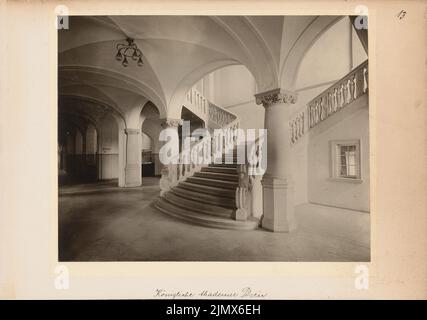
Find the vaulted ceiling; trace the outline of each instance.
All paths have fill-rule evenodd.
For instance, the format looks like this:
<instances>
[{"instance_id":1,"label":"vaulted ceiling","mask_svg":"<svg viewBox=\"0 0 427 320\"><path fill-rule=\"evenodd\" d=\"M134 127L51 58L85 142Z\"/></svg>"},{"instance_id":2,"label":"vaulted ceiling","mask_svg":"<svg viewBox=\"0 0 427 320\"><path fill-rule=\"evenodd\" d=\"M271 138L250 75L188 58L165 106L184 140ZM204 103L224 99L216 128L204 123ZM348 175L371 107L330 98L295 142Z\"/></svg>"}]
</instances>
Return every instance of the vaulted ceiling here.
<instances>
[{"instance_id":1,"label":"vaulted ceiling","mask_svg":"<svg viewBox=\"0 0 427 320\"><path fill-rule=\"evenodd\" d=\"M108 106L123 117L126 124L132 121L148 101L155 105L161 117L179 117L184 97L193 84L205 75L219 68L234 64L241 64L247 67L257 81L258 93L279 87L292 87L299 64L305 53L318 37L341 18L336 16L155 16L75 16L70 18L68 30L60 30L58 38L59 54L59 95L67 97L78 97L82 99L89 99ZM133 38L143 53L144 66L139 67L131 62L128 67L123 67L121 63L115 60L116 45L123 42L128 37Z\"/></svg>"}]
</instances>

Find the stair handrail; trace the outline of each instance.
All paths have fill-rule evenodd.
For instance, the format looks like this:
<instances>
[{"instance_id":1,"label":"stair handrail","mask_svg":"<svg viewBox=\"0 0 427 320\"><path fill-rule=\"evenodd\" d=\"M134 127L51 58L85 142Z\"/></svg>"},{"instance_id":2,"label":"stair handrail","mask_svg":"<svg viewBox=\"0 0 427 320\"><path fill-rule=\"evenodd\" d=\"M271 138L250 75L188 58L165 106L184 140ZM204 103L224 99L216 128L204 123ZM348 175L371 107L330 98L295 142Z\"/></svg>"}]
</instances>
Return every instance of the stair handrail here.
<instances>
[{"instance_id":1,"label":"stair handrail","mask_svg":"<svg viewBox=\"0 0 427 320\"><path fill-rule=\"evenodd\" d=\"M213 127L213 125L218 128L223 128L229 124L237 120L238 116L232 112L224 108L220 107L213 103L209 101L209 112L208 125L209 127Z\"/></svg>"},{"instance_id":2,"label":"stair handrail","mask_svg":"<svg viewBox=\"0 0 427 320\"><path fill-rule=\"evenodd\" d=\"M363 95L368 94L368 60L366 60L331 86L322 92L310 101L303 110L298 111L289 121L289 125L291 136L290 140L291 144L297 143L308 131L319 123L338 111L345 107Z\"/></svg>"},{"instance_id":3,"label":"stair handrail","mask_svg":"<svg viewBox=\"0 0 427 320\"><path fill-rule=\"evenodd\" d=\"M213 160L213 147L211 147L217 143L216 137L208 134L200 140L190 145L190 149L181 151L178 155L175 156L169 164L164 165L161 171L160 188L161 190L160 195L162 196L173 187L195 173L201 170L202 167L206 167L209 163L204 162L202 163L194 163L192 155L195 153L204 159L208 158L209 155L212 162ZM193 95L200 101L208 101L208 110L215 107L216 111L212 113L208 111L208 114L212 114L217 113L218 108L223 110L226 113L233 116L225 117L231 121L224 123L221 127L222 130L231 130L238 129L240 125L240 121L236 115L210 102L205 97L199 98L202 94L198 93L198 95ZM199 92L193 88L190 90L193 94ZM190 156L190 161L183 161L184 159L188 160L188 156Z\"/></svg>"}]
</instances>

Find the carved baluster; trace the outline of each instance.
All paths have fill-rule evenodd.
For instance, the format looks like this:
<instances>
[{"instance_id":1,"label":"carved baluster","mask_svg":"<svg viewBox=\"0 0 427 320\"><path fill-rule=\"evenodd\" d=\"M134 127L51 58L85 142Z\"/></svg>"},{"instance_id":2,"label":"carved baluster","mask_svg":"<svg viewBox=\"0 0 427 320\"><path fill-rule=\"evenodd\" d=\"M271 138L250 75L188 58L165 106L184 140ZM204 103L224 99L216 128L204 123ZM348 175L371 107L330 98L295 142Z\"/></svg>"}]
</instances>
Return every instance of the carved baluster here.
<instances>
[{"instance_id":1,"label":"carved baluster","mask_svg":"<svg viewBox=\"0 0 427 320\"><path fill-rule=\"evenodd\" d=\"M289 124L291 136L291 143L294 143L295 141L294 134L293 121L290 121Z\"/></svg>"},{"instance_id":2,"label":"carved baluster","mask_svg":"<svg viewBox=\"0 0 427 320\"><path fill-rule=\"evenodd\" d=\"M294 119L292 122L292 132L293 130L292 134L294 138L294 141L292 142L297 142L298 140L298 126L297 119Z\"/></svg>"},{"instance_id":3,"label":"carved baluster","mask_svg":"<svg viewBox=\"0 0 427 320\"><path fill-rule=\"evenodd\" d=\"M363 85L364 83L363 88L363 92L367 92L368 90L368 78L369 80L368 73L368 68L367 65L364 69L363 67L363 80L364 78Z\"/></svg>"},{"instance_id":4,"label":"carved baluster","mask_svg":"<svg viewBox=\"0 0 427 320\"><path fill-rule=\"evenodd\" d=\"M304 122L305 118L305 114L303 111L302 116L302 135L304 135L305 131L305 120Z\"/></svg>"},{"instance_id":5,"label":"carved baluster","mask_svg":"<svg viewBox=\"0 0 427 320\"><path fill-rule=\"evenodd\" d=\"M356 90L356 77L357 73L355 73L350 79L350 102L355 100L356 98L356 94L355 96Z\"/></svg>"},{"instance_id":6,"label":"carved baluster","mask_svg":"<svg viewBox=\"0 0 427 320\"><path fill-rule=\"evenodd\" d=\"M342 86L343 84L344 100L344 104L345 106L348 102L348 79L347 79L343 82Z\"/></svg>"},{"instance_id":7,"label":"carved baluster","mask_svg":"<svg viewBox=\"0 0 427 320\"><path fill-rule=\"evenodd\" d=\"M314 102L313 111L313 117L314 121L313 122L313 126L315 126L316 125L318 121L317 120L317 101Z\"/></svg>"},{"instance_id":8,"label":"carved baluster","mask_svg":"<svg viewBox=\"0 0 427 320\"><path fill-rule=\"evenodd\" d=\"M238 186L236 190L236 203L235 220L239 220L243 221L247 219L248 215L247 204L248 206L248 194L249 178L247 174L247 166L244 164L237 164L238 182Z\"/></svg>"},{"instance_id":9,"label":"carved baluster","mask_svg":"<svg viewBox=\"0 0 427 320\"><path fill-rule=\"evenodd\" d=\"M342 109L341 108L343 104L343 100L342 87L340 84L338 87L338 101L339 101L338 105L338 109Z\"/></svg>"},{"instance_id":10,"label":"carved baluster","mask_svg":"<svg viewBox=\"0 0 427 320\"><path fill-rule=\"evenodd\" d=\"M341 86L342 86L343 94L343 106L347 104L348 94L347 86L347 82L343 82Z\"/></svg>"},{"instance_id":11,"label":"carved baluster","mask_svg":"<svg viewBox=\"0 0 427 320\"><path fill-rule=\"evenodd\" d=\"M298 141L301 135L300 130L300 119L298 115L297 118L295 120L295 140Z\"/></svg>"},{"instance_id":12,"label":"carved baluster","mask_svg":"<svg viewBox=\"0 0 427 320\"><path fill-rule=\"evenodd\" d=\"M313 105L313 128L317 123L317 109L316 100Z\"/></svg>"},{"instance_id":13,"label":"carved baluster","mask_svg":"<svg viewBox=\"0 0 427 320\"><path fill-rule=\"evenodd\" d=\"M300 121L299 114L295 120L295 140L298 141L301 135L300 128Z\"/></svg>"},{"instance_id":14,"label":"carved baluster","mask_svg":"<svg viewBox=\"0 0 427 320\"><path fill-rule=\"evenodd\" d=\"M304 125L305 127L304 120L304 114L303 112L300 116L300 136L303 136L304 134Z\"/></svg>"},{"instance_id":15,"label":"carved baluster","mask_svg":"<svg viewBox=\"0 0 427 320\"><path fill-rule=\"evenodd\" d=\"M362 70L358 70L355 75L356 79L356 99L364 93L364 81L363 68Z\"/></svg>"},{"instance_id":16,"label":"carved baluster","mask_svg":"<svg viewBox=\"0 0 427 320\"><path fill-rule=\"evenodd\" d=\"M315 107L312 103L311 110L311 127L314 127L316 123L315 118Z\"/></svg>"},{"instance_id":17,"label":"carved baluster","mask_svg":"<svg viewBox=\"0 0 427 320\"><path fill-rule=\"evenodd\" d=\"M326 111L324 97L323 95L320 100L320 109L321 107L320 119L321 121L325 119L326 117Z\"/></svg>"}]
</instances>

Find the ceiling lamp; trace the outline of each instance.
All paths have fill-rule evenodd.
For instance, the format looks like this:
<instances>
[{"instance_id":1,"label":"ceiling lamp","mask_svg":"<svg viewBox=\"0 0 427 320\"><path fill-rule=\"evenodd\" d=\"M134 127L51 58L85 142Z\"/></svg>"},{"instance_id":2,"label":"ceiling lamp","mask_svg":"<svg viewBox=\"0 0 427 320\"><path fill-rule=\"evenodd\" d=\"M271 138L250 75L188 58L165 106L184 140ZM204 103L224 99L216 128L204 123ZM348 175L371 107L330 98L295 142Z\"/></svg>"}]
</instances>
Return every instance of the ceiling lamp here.
<instances>
[{"instance_id":1,"label":"ceiling lamp","mask_svg":"<svg viewBox=\"0 0 427 320\"><path fill-rule=\"evenodd\" d=\"M117 45L117 49L116 60L118 61L122 61L122 66L127 67L129 63L127 58L137 61L137 65L141 67L143 64L142 57L143 55L141 51L134 42L134 39L130 38L126 38L127 44L119 44Z\"/></svg>"}]
</instances>

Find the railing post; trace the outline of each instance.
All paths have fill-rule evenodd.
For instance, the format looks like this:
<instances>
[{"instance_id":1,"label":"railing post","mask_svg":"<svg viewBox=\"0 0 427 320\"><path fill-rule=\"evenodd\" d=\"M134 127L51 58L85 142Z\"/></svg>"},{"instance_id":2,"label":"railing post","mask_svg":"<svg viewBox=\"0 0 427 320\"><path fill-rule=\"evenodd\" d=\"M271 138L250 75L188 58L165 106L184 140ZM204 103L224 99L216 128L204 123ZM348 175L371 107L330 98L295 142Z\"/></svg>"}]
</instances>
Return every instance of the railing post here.
<instances>
[{"instance_id":1,"label":"railing post","mask_svg":"<svg viewBox=\"0 0 427 320\"><path fill-rule=\"evenodd\" d=\"M249 177L248 177L246 164L237 164L238 182L238 186L236 190L236 203L235 220L239 220L242 221L247 220L248 214L248 199L249 199L248 195Z\"/></svg>"}]
</instances>

